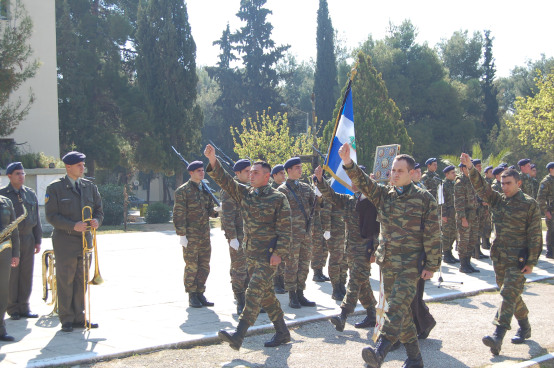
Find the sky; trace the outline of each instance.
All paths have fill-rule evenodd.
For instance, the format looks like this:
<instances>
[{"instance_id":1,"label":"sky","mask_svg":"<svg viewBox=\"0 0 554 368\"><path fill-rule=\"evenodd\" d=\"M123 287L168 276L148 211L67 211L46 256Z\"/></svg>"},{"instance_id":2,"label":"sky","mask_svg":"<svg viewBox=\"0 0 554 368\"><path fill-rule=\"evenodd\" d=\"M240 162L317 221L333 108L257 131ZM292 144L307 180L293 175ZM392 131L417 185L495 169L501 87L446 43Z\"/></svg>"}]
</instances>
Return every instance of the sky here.
<instances>
[{"instance_id":1,"label":"sky","mask_svg":"<svg viewBox=\"0 0 554 368\"><path fill-rule=\"evenodd\" d=\"M334 28L349 49L356 47L372 34L374 41L385 37L389 23L400 25L404 19L410 19L418 31L417 44L427 42L431 48L443 39L449 39L455 31L468 30L470 36L476 31L490 30L493 40L493 53L498 77L507 77L515 66L525 66L527 61L540 59L542 53L547 57L554 57L552 17L554 10L554 0L504 0L466 0L462 1L442 0L328 0L329 14ZM316 37L318 0L268 0L265 7L273 12L267 19L274 26L272 38L277 45L290 44L289 52L296 56L298 61L308 61L316 59ZM228 22L233 32L243 25L236 15L240 6L240 0L185 0L192 32L197 48L197 66L215 66L220 49L211 43L220 38Z\"/></svg>"}]
</instances>

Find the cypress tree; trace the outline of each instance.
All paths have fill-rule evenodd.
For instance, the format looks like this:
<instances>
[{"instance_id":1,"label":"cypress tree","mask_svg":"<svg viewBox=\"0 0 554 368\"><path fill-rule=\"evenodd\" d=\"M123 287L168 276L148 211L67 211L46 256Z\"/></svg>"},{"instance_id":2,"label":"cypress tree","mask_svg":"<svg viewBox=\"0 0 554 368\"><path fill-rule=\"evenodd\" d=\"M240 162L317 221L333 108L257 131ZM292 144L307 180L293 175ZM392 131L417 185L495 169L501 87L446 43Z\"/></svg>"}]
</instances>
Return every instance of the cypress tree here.
<instances>
[{"instance_id":1,"label":"cypress tree","mask_svg":"<svg viewBox=\"0 0 554 368\"><path fill-rule=\"evenodd\" d=\"M483 116L483 124L482 141L487 142L489 133L494 126L498 128L500 127L498 111L499 111L499 106L497 98L498 90L494 83L494 81L496 70L492 53L492 43L494 39L490 35L490 30L486 30L484 33L485 37L485 46L483 68L483 74L482 85L485 109Z\"/></svg>"}]
</instances>

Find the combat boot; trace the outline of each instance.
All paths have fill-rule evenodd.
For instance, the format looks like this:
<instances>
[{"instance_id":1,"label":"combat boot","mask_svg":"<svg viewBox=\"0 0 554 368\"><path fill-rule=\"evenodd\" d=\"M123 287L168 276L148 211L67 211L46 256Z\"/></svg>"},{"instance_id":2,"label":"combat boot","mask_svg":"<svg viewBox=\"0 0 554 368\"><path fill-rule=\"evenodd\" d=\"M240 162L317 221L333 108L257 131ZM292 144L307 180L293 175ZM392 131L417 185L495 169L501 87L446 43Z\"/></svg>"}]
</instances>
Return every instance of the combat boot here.
<instances>
[{"instance_id":1,"label":"combat boot","mask_svg":"<svg viewBox=\"0 0 554 368\"><path fill-rule=\"evenodd\" d=\"M332 298L333 300L342 301L344 297L344 293L343 295L339 284L338 283L332 285L333 289L332 294Z\"/></svg>"},{"instance_id":2,"label":"combat boot","mask_svg":"<svg viewBox=\"0 0 554 368\"><path fill-rule=\"evenodd\" d=\"M193 292L189 292L189 306L195 308L201 308L202 306L201 302L198 300L197 293Z\"/></svg>"},{"instance_id":3,"label":"combat boot","mask_svg":"<svg viewBox=\"0 0 554 368\"><path fill-rule=\"evenodd\" d=\"M218 337L222 340L229 343L231 348L238 351L242 344L245 335L249 327L245 320L240 319L237 327L235 333L230 333L225 330L220 330L218 333Z\"/></svg>"},{"instance_id":4,"label":"combat boot","mask_svg":"<svg viewBox=\"0 0 554 368\"><path fill-rule=\"evenodd\" d=\"M197 298L203 307L204 306L214 306L214 304L213 302L209 302L204 295L204 293L202 292L197 292Z\"/></svg>"},{"instance_id":5,"label":"combat boot","mask_svg":"<svg viewBox=\"0 0 554 368\"><path fill-rule=\"evenodd\" d=\"M301 306L310 307L315 307L316 305L316 303L308 300L308 299L305 298L303 291L299 289L299 290L296 291L297 299L299 303Z\"/></svg>"},{"instance_id":6,"label":"combat boot","mask_svg":"<svg viewBox=\"0 0 554 368\"><path fill-rule=\"evenodd\" d=\"M289 306L292 308L296 309L300 309L301 308L296 291L292 290L290 291L289 292Z\"/></svg>"},{"instance_id":7,"label":"combat boot","mask_svg":"<svg viewBox=\"0 0 554 368\"><path fill-rule=\"evenodd\" d=\"M244 292L242 293L235 293L235 299L237 303L237 313L239 316L242 312L245 306L245 294Z\"/></svg>"},{"instance_id":8,"label":"combat boot","mask_svg":"<svg viewBox=\"0 0 554 368\"><path fill-rule=\"evenodd\" d=\"M313 281L318 282L325 282L331 280L323 274L323 272L321 268L317 268L319 269L313 269L314 274L313 277Z\"/></svg>"},{"instance_id":9,"label":"combat boot","mask_svg":"<svg viewBox=\"0 0 554 368\"><path fill-rule=\"evenodd\" d=\"M362 356L363 360L367 363L367 367L372 368L380 368L386 356L390 350L392 346L392 342L381 335L380 335L376 344L375 349L369 346L362 349Z\"/></svg>"},{"instance_id":10,"label":"combat boot","mask_svg":"<svg viewBox=\"0 0 554 368\"><path fill-rule=\"evenodd\" d=\"M474 268L471 264L471 259L469 256L467 259L467 264L470 269L471 269L472 273L478 273L481 271L478 269Z\"/></svg>"},{"instance_id":11,"label":"combat boot","mask_svg":"<svg viewBox=\"0 0 554 368\"><path fill-rule=\"evenodd\" d=\"M452 251L444 251L443 254L443 261L448 264L455 264L456 262L456 261L451 252Z\"/></svg>"},{"instance_id":12,"label":"combat boot","mask_svg":"<svg viewBox=\"0 0 554 368\"><path fill-rule=\"evenodd\" d=\"M419 346L418 340L415 340L415 342L408 343L404 343L404 344L408 358L401 367L403 368L423 368L424 366Z\"/></svg>"},{"instance_id":13,"label":"combat boot","mask_svg":"<svg viewBox=\"0 0 554 368\"><path fill-rule=\"evenodd\" d=\"M489 347L492 354L495 355L499 355L501 348L503 339L506 333L506 328L499 326L497 326L495 331L492 336L486 336L482 338L482 342L487 346Z\"/></svg>"},{"instance_id":14,"label":"combat boot","mask_svg":"<svg viewBox=\"0 0 554 368\"><path fill-rule=\"evenodd\" d=\"M375 307L370 307L372 308L367 308L367 314L365 318L360 322L355 324L355 328L366 328L375 327L376 323L376 312Z\"/></svg>"},{"instance_id":15,"label":"combat boot","mask_svg":"<svg viewBox=\"0 0 554 368\"><path fill-rule=\"evenodd\" d=\"M345 325L347 318L348 313L346 309L346 308L341 307L341 313L337 316L335 316L330 318L330 322L334 325L336 330L340 332L344 331Z\"/></svg>"},{"instance_id":16,"label":"combat boot","mask_svg":"<svg viewBox=\"0 0 554 368\"><path fill-rule=\"evenodd\" d=\"M347 292L346 287L346 281L340 283L340 289L342 294L345 295L346 295Z\"/></svg>"},{"instance_id":17,"label":"combat boot","mask_svg":"<svg viewBox=\"0 0 554 368\"><path fill-rule=\"evenodd\" d=\"M525 340L530 338L531 336L531 327L528 318L524 318L526 319L518 320L519 327L515 335L510 341L514 344L520 344L524 343Z\"/></svg>"},{"instance_id":18,"label":"combat boot","mask_svg":"<svg viewBox=\"0 0 554 368\"><path fill-rule=\"evenodd\" d=\"M468 266L469 264L469 258L467 257L463 257L465 258L460 258L460 264L459 271L466 274L473 273L473 269Z\"/></svg>"},{"instance_id":19,"label":"combat boot","mask_svg":"<svg viewBox=\"0 0 554 368\"><path fill-rule=\"evenodd\" d=\"M274 288L275 294L285 294L286 292L284 288L284 277L278 275L274 277ZM283 286L281 283L281 279L283 279Z\"/></svg>"},{"instance_id":20,"label":"combat boot","mask_svg":"<svg viewBox=\"0 0 554 368\"><path fill-rule=\"evenodd\" d=\"M547 245L546 259L547 258L552 259L553 257L554 259L553 250L552 246Z\"/></svg>"},{"instance_id":21,"label":"combat boot","mask_svg":"<svg viewBox=\"0 0 554 368\"><path fill-rule=\"evenodd\" d=\"M475 245L473 258L478 259L486 259L490 257L488 256L487 256L481 252L480 245L480 243L479 243Z\"/></svg>"},{"instance_id":22,"label":"combat boot","mask_svg":"<svg viewBox=\"0 0 554 368\"><path fill-rule=\"evenodd\" d=\"M273 322L274 327L276 331L275 335L273 336L271 340L264 343L264 347L276 347L283 344L290 342L291 338L290 333L282 316L281 318Z\"/></svg>"}]
</instances>

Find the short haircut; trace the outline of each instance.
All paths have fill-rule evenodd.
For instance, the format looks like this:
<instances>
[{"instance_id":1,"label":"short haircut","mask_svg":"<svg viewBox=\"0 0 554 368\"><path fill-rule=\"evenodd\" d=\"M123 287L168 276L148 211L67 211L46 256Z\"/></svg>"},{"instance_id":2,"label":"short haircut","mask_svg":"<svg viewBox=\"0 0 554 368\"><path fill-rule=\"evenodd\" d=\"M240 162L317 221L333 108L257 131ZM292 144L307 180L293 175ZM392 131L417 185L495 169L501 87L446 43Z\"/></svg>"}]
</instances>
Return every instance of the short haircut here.
<instances>
[{"instance_id":1,"label":"short haircut","mask_svg":"<svg viewBox=\"0 0 554 368\"><path fill-rule=\"evenodd\" d=\"M512 177L514 178L516 182L521 180L520 177L520 175L518 171L514 169L508 169L504 171L503 171L501 175L501 177Z\"/></svg>"},{"instance_id":2,"label":"short haircut","mask_svg":"<svg viewBox=\"0 0 554 368\"><path fill-rule=\"evenodd\" d=\"M413 170L415 166L415 161L413 157L407 154L400 154L395 157L395 160L398 161L402 160L406 161L408 166L409 170Z\"/></svg>"},{"instance_id":3,"label":"short haircut","mask_svg":"<svg viewBox=\"0 0 554 368\"><path fill-rule=\"evenodd\" d=\"M269 173L271 172L271 167L267 162L263 161L259 160L261 161L258 161L254 162L252 166L257 165L259 165Z\"/></svg>"}]
</instances>

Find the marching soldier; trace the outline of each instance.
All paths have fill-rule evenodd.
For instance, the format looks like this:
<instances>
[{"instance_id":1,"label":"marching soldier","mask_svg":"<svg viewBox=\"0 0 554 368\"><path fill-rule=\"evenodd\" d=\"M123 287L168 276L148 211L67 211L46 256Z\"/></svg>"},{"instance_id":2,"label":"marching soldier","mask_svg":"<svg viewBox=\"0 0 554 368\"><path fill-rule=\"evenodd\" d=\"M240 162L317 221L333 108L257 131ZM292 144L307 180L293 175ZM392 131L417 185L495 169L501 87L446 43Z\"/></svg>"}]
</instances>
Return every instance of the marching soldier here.
<instances>
[{"instance_id":1,"label":"marching soldier","mask_svg":"<svg viewBox=\"0 0 554 368\"><path fill-rule=\"evenodd\" d=\"M456 178L456 173L455 168L452 164L443 169L443 173L445 174L445 180L443 186L443 192L444 202L442 205L442 224L441 231L443 250L443 259L445 263L451 264L455 264L460 261L452 255L453 244L457 237L456 222L456 214L454 204L454 181Z\"/></svg>"},{"instance_id":2,"label":"marching soldier","mask_svg":"<svg viewBox=\"0 0 554 368\"><path fill-rule=\"evenodd\" d=\"M284 166L288 179L277 189L281 192L286 195L291 209L293 239L290 250L285 262L285 288L289 293L289 307L298 309L302 306L315 307L316 303L308 300L304 295L306 284L312 253L312 243L310 226L313 219L309 218L312 206L314 205L315 195L311 187L307 184L300 181L302 174L302 165L299 157L293 157L286 161Z\"/></svg>"},{"instance_id":3,"label":"marching soldier","mask_svg":"<svg viewBox=\"0 0 554 368\"><path fill-rule=\"evenodd\" d=\"M404 364L411 367L423 366L417 335L410 311L410 304L414 298L419 278L430 279L439 266L440 260L440 239L436 199L429 193L412 184L410 175L415 165L414 159L408 155L399 155L394 158L391 179L391 186L381 186L365 174L350 158L350 144L344 144L339 150L339 154L344 163L343 167L352 181L375 206L379 212L382 229L380 243L376 253L376 261L380 265L383 278L386 299L389 305L384 324L375 348L367 347L363 349L362 356L368 367L380 367L391 347L399 339L405 346L408 357Z\"/></svg>"},{"instance_id":4,"label":"marching soldier","mask_svg":"<svg viewBox=\"0 0 554 368\"><path fill-rule=\"evenodd\" d=\"M284 275L285 264L284 260L278 265L274 280L274 288L276 294L286 294L285 286ZM271 171L271 179L272 177L271 186L274 189L278 189L279 186L285 182L286 178L283 164L279 164L275 165Z\"/></svg>"},{"instance_id":5,"label":"marching soldier","mask_svg":"<svg viewBox=\"0 0 554 368\"><path fill-rule=\"evenodd\" d=\"M25 174L23 166L21 162L14 162L7 166L6 173L9 179L10 183L0 189L0 194L6 196L11 200L14 207L16 217L22 216L23 210L24 205L27 212L27 217L18 225L20 245L20 261L18 267L12 268L10 276L9 301L7 311L13 321L22 318L38 318L38 314L35 314L30 311L29 301L32 289L32 284L34 261L35 254L39 253L41 248L42 234L42 230L40 220L38 200L34 191L30 188L24 185L25 181Z\"/></svg>"},{"instance_id":6,"label":"marching soldier","mask_svg":"<svg viewBox=\"0 0 554 368\"><path fill-rule=\"evenodd\" d=\"M183 257L185 262L184 277L185 290L189 295L189 307L200 308L204 306L211 306L215 304L208 301L204 295L206 282L210 271L210 263L211 251L209 218L218 216L213 200L203 187L202 182L205 175L202 161L193 161L187 167L190 177L188 181L176 189L173 213L173 222L177 233L180 237L180 243L183 248Z\"/></svg>"},{"instance_id":7,"label":"marching soldier","mask_svg":"<svg viewBox=\"0 0 554 368\"><path fill-rule=\"evenodd\" d=\"M215 155L215 150L211 145L207 145L204 154L209 160L208 173L236 202L240 203L243 216L245 238L243 247L245 251L250 279L245 297L246 303L235 332L231 333L224 330L219 331L218 336L224 341L228 342L233 349L239 350L248 328L254 324L256 320L261 307L265 309L276 330L276 334L263 346L270 347L275 347L290 341L290 334L284 320L284 314L276 297L273 289L272 282L277 266L288 253L292 237L290 208L286 196L268 185L271 168L266 162L260 161L253 163L250 173L250 187L241 184L232 179L222 168Z\"/></svg>"},{"instance_id":8,"label":"marching soldier","mask_svg":"<svg viewBox=\"0 0 554 368\"><path fill-rule=\"evenodd\" d=\"M546 258L554 258L553 254L554 236L554 221L553 217L554 203L554 162L550 162L545 166L550 172L543 179L540 184L537 197L537 200L540 206L541 210L545 215L546 219L547 232L546 237L546 245L547 247Z\"/></svg>"},{"instance_id":9,"label":"marching soldier","mask_svg":"<svg viewBox=\"0 0 554 368\"><path fill-rule=\"evenodd\" d=\"M438 166L437 159L435 158L430 158L426 160L425 165L427 166L427 170L423 176L421 177L421 181L428 191L432 194L434 198L437 198L437 192L438 186L442 181L436 171Z\"/></svg>"},{"instance_id":10,"label":"marching soldier","mask_svg":"<svg viewBox=\"0 0 554 368\"><path fill-rule=\"evenodd\" d=\"M534 199L524 194L519 188L521 182L517 170L506 170L501 176L503 193L493 191L473 166L470 156L463 152L459 160L469 168L469 178L478 195L490 205L493 210L493 219L497 232L497 236L492 245L491 256L498 286L502 297L502 301L493 323L496 327L495 332L490 336L483 337L482 341L491 351L494 355L498 355L506 332L510 328L511 320L514 315L518 321L519 328L512 340L514 344L522 343L531 336L531 328L528 318L528 310L521 296L524 288L526 274L530 274L537 263L542 245L542 237L540 213L538 204Z\"/></svg>"},{"instance_id":11,"label":"marching soldier","mask_svg":"<svg viewBox=\"0 0 554 368\"><path fill-rule=\"evenodd\" d=\"M521 188L522 192L534 198L537 198L533 194L534 190L532 180L530 175L531 169L531 160L527 158L518 161L518 165L520 169L521 175L521 182L522 180Z\"/></svg>"},{"instance_id":12,"label":"marching soldier","mask_svg":"<svg viewBox=\"0 0 554 368\"><path fill-rule=\"evenodd\" d=\"M20 249L18 229L16 228L8 239L0 239L0 327L0 341L10 342L15 340L13 336L7 334L4 318L8 304L9 285L11 269L19 266ZM14 208L9 198L0 195L0 231L5 229L9 225L16 219Z\"/></svg>"},{"instance_id":13,"label":"marching soldier","mask_svg":"<svg viewBox=\"0 0 554 368\"><path fill-rule=\"evenodd\" d=\"M248 285L248 277L246 259L242 245L244 237L243 228L243 220L240 205L228 194L223 190L221 192L221 204L222 208L221 215L221 227L225 234L225 236L229 243L229 250L231 262L230 267L230 272L232 288L237 305L237 314L240 315L245 305L245 292ZM249 160L242 159L237 161L233 167L236 176L235 181L244 185L249 185L249 178L251 165Z\"/></svg>"},{"instance_id":14,"label":"marching soldier","mask_svg":"<svg viewBox=\"0 0 554 368\"><path fill-rule=\"evenodd\" d=\"M84 328L85 324L93 328L97 328L98 324L85 321L84 288L83 289L84 279L87 275L83 266L83 246L82 233L85 232L87 244L92 245L92 234L87 230L88 224L82 221L83 217L82 209L86 206L90 206L92 210L90 225L93 229L97 229L101 224L104 217L101 197L95 184L83 178L86 156L82 153L73 151L66 154L62 159L65 165L67 175L52 182L46 189L45 202L45 212L47 221L54 227L52 238L53 247L56 263L56 278L59 318L64 332L72 332L74 327Z\"/></svg>"}]
</instances>

